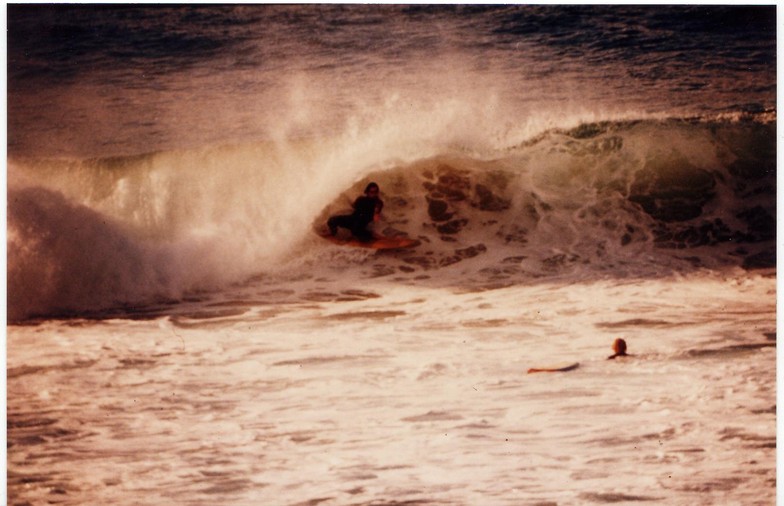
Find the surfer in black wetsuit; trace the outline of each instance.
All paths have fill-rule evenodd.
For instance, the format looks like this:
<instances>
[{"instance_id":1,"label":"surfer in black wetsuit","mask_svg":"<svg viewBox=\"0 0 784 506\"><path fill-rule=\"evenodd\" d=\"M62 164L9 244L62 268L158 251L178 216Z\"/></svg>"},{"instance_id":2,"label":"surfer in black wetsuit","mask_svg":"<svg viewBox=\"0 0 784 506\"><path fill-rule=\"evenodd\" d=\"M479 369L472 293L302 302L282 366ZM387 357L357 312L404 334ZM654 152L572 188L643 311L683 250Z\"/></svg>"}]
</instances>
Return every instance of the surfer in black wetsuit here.
<instances>
[{"instance_id":1,"label":"surfer in black wetsuit","mask_svg":"<svg viewBox=\"0 0 784 506\"><path fill-rule=\"evenodd\" d=\"M352 235L361 241L367 242L372 241L374 237L371 231L367 229L368 224L379 219L381 211L383 207L383 202L379 197L379 185L371 181L365 188L365 195L358 197L353 204L354 212L349 215L340 215L330 217L327 223L331 234L336 235L338 228L347 228L352 234Z\"/></svg>"}]
</instances>

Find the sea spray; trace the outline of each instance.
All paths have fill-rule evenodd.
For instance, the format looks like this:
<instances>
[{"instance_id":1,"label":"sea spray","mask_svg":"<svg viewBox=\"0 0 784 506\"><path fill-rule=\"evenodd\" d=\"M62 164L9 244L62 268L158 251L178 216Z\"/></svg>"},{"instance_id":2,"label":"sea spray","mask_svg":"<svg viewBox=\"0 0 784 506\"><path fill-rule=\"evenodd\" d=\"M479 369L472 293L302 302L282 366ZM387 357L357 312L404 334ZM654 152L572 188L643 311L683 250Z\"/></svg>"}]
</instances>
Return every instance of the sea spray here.
<instances>
[{"instance_id":1,"label":"sea spray","mask_svg":"<svg viewBox=\"0 0 784 506\"><path fill-rule=\"evenodd\" d=\"M451 126L457 113L451 106L424 119L410 107L402 111L394 96L381 109L354 116L342 132L327 138L302 137L290 139L298 121L312 122L311 116L293 114L293 123L281 125L281 135L265 141L219 145L195 149L89 159L37 159L27 157L9 160L9 284L14 294L8 308L12 320L39 314L67 314L178 298L192 290L213 290L255 274L272 270L298 246L298 240L308 233L314 216L342 191L368 172L437 153L442 143L451 143Z\"/></svg>"}]
</instances>

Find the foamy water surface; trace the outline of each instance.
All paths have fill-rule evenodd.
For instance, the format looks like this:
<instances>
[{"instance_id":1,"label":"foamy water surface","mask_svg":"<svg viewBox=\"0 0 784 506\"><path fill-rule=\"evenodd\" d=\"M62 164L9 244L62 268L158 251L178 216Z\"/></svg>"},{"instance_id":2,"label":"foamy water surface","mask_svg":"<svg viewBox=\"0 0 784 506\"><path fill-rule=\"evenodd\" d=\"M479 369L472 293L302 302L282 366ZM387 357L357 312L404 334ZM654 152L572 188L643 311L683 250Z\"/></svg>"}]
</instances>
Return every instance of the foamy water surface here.
<instances>
[{"instance_id":1,"label":"foamy water surface","mask_svg":"<svg viewBox=\"0 0 784 506\"><path fill-rule=\"evenodd\" d=\"M164 316L98 321L73 320L9 329L9 488L13 504L53 500L60 504L164 502L182 504L546 504L656 503L663 504L771 504L775 489L775 286L773 278L741 274L628 282L548 283L487 291L464 291L404 286L379 279L358 285L330 280L289 282L271 291L268 285L251 284L218 300L193 301ZM579 369L564 373L526 374L527 368L561 362L580 362ZM613 338L623 335L633 356L606 361ZM286 303L269 302L284 296Z\"/></svg>"}]
</instances>

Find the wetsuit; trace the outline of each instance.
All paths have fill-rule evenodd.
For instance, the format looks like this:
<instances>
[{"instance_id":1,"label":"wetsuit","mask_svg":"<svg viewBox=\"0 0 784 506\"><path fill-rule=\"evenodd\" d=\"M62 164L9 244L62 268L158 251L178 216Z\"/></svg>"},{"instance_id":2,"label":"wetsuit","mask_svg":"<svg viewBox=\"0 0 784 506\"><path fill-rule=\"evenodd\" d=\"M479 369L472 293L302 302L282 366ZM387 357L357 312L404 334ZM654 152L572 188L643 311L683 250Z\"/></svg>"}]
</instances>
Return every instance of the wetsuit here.
<instances>
[{"instance_id":1,"label":"wetsuit","mask_svg":"<svg viewBox=\"0 0 784 506\"><path fill-rule=\"evenodd\" d=\"M353 205L354 210L352 214L329 217L328 224L330 231L334 236L338 227L349 229L354 236L363 241L370 241L374 238L371 231L367 230L367 225L372 222L376 213L380 213L384 203L379 199L366 196L361 196L356 199Z\"/></svg>"}]
</instances>

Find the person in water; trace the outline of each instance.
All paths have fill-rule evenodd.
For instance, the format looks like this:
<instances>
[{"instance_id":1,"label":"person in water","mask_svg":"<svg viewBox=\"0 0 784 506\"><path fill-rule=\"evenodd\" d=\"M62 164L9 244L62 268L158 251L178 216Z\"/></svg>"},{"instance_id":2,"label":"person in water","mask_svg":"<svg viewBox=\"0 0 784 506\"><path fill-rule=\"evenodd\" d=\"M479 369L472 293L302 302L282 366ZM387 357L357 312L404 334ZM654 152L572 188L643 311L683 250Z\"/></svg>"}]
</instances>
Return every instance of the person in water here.
<instances>
[{"instance_id":1,"label":"person in water","mask_svg":"<svg viewBox=\"0 0 784 506\"><path fill-rule=\"evenodd\" d=\"M372 232L366 228L371 222L380 220L380 214L383 207L383 201L379 198L380 186L373 181L366 186L364 195L357 198L353 204L353 213L349 215L339 215L330 217L327 223L331 235L336 235L339 228L345 228L349 230L353 236L362 241L368 242L374 239Z\"/></svg>"},{"instance_id":2,"label":"person in water","mask_svg":"<svg viewBox=\"0 0 784 506\"><path fill-rule=\"evenodd\" d=\"M576 361L575 363L568 365L556 367L538 368L531 368L526 372L529 374L543 372L563 372L575 370L580 365ZM621 338L616 338L612 346L614 354L606 358L609 360L619 357L631 356L626 353L627 347L625 340Z\"/></svg>"},{"instance_id":3,"label":"person in water","mask_svg":"<svg viewBox=\"0 0 784 506\"><path fill-rule=\"evenodd\" d=\"M617 338L613 343L613 347L614 354L608 357L608 360L613 359L617 357L628 356L626 351L627 347L625 340L621 338Z\"/></svg>"}]
</instances>

